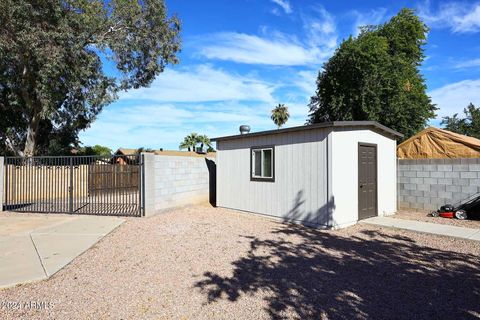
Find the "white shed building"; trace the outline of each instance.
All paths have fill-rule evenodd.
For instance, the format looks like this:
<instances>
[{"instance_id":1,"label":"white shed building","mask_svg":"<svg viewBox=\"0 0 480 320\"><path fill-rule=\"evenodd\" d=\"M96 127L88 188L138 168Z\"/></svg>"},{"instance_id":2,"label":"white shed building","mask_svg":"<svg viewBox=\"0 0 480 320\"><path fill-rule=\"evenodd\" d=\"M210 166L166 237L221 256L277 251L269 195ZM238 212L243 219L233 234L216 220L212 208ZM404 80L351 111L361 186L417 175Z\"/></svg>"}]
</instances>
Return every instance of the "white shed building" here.
<instances>
[{"instance_id":1,"label":"white shed building","mask_svg":"<svg viewBox=\"0 0 480 320\"><path fill-rule=\"evenodd\" d=\"M217 152L217 206L273 216L310 225L336 228L351 225L362 219L373 216L394 214L396 210L397 195L396 172L396 139L402 137L400 133L372 121L347 121L326 123L216 138Z\"/></svg>"}]
</instances>

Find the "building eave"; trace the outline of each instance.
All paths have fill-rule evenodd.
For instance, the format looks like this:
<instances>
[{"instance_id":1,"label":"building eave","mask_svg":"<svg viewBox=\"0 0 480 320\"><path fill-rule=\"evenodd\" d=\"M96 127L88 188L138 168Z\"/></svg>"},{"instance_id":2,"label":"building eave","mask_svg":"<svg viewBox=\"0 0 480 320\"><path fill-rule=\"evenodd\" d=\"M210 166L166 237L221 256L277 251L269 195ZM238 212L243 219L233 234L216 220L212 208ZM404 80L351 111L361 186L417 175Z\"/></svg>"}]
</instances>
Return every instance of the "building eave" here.
<instances>
[{"instance_id":1,"label":"building eave","mask_svg":"<svg viewBox=\"0 0 480 320\"><path fill-rule=\"evenodd\" d=\"M219 137L211 139L211 141L218 142L218 141L227 140L241 139L259 136L281 134L285 133L316 129L323 128L369 128L379 133L396 140L402 138L404 135L379 123L375 121L335 121L331 122L326 122L310 125L299 126L281 129L262 131L245 134L241 134L228 136Z\"/></svg>"}]
</instances>

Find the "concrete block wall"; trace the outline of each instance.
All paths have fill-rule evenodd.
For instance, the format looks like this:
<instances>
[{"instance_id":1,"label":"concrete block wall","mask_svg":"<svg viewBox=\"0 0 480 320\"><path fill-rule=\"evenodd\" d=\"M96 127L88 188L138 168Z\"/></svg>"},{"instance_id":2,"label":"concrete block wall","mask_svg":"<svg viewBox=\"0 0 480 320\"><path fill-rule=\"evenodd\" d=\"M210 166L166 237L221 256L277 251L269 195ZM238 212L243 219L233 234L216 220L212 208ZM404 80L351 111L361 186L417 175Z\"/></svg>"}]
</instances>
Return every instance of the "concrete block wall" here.
<instances>
[{"instance_id":1,"label":"concrete block wall","mask_svg":"<svg viewBox=\"0 0 480 320\"><path fill-rule=\"evenodd\" d=\"M148 154L144 154L145 172L145 215L148 216L158 213L166 209L204 202L207 203L212 199L211 194L211 186L216 181L210 181L216 177L210 173L214 168L214 160L201 157L167 156Z\"/></svg>"},{"instance_id":2,"label":"concrete block wall","mask_svg":"<svg viewBox=\"0 0 480 320\"><path fill-rule=\"evenodd\" d=\"M455 204L460 201L472 196L480 191L480 158L473 158L469 159L420 159L416 160L398 159L397 174L398 192L397 196L399 209L421 211L430 211L438 209L442 205L447 204Z\"/></svg>"}]
</instances>

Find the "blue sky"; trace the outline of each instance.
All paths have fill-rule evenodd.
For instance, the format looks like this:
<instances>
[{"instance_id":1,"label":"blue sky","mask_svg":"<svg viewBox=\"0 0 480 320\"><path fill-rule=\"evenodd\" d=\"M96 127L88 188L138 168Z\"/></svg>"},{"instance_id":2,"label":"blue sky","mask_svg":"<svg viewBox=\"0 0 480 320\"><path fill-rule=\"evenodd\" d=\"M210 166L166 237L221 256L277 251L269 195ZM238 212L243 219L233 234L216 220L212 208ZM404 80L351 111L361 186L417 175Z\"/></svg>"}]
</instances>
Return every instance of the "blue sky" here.
<instances>
[{"instance_id":1,"label":"blue sky","mask_svg":"<svg viewBox=\"0 0 480 320\"><path fill-rule=\"evenodd\" d=\"M278 102L289 106L291 117L285 127L303 125L307 118L309 97L314 94L316 76L322 65L331 56L338 45L351 34L356 35L360 25L384 23L404 7L414 8L430 29L425 53L427 57L421 69L428 86L428 93L439 108L437 118L430 123L437 126L442 116L460 113L470 101L480 107L480 1L382 1L302 0L203 0L167 0L169 13L176 13L182 21L183 48L180 54L180 64L168 67L149 87L122 93L118 101L106 107L92 127L79 135L84 145L102 144L114 149L119 147L176 149L185 135L195 132L213 137L238 133L238 125L251 124L253 132L275 128L270 118L270 111Z\"/></svg>"}]
</instances>

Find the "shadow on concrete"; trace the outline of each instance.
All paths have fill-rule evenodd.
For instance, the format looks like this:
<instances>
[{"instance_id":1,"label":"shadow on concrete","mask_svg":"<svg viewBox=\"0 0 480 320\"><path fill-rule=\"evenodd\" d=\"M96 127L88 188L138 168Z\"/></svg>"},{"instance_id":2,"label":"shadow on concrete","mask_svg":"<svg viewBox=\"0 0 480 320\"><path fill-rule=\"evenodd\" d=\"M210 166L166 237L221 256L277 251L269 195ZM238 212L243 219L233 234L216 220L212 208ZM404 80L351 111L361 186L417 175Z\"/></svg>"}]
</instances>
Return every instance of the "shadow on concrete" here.
<instances>
[{"instance_id":1,"label":"shadow on concrete","mask_svg":"<svg viewBox=\"0 0 480 320\"><path fill-rule=\"evenodd\" d=\"M216 165L215 161L211 160L212 159L205 158L206 163L209 173L209 202L214 208L216 205Z\"/></svg>"},{"instance_id":2,"label":"shadow on concrete","mask_svg":"<svg viewBox=\"0 0 480 320\"><path fill-rule=\"evenodd\" d=\"M421 245L410 238L390 232L384 232L373 229L354 232L323 231L296 224L281 223L264 239L246 235L250 242L249 250L232 263L232 275L226 276L207 271L195 285L206 297L209 304L220 300L237 301L241 296L258 294L264 297L265 309L272 319L284 319L288 318L313 319L325 318L334 319L474 319L480 315L480 272L478 255L445 251ZM295 216L297 212L294 205L291 215Z\"/></svg>"}]
</instances>

